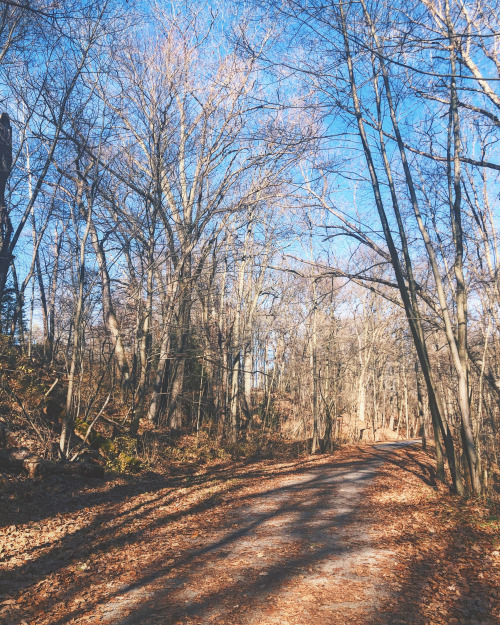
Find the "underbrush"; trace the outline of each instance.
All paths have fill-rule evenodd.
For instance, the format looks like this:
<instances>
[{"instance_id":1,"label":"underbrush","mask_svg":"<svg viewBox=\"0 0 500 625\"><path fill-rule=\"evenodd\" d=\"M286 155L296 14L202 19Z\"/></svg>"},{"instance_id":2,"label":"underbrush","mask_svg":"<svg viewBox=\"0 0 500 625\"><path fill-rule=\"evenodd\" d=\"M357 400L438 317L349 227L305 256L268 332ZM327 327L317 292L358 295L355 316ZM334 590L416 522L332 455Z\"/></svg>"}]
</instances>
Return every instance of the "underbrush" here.
<instances>
[{"instance_id":1,"label":"underbrush","mask_svg":"<svg viewBox=\"0 0 500 625\"><path fill-rule=\"evenodd\" d=\"M145 467L164 472L170 472L184 469L235 461L288 458L296 458L308 453L308 446L307 441L296 441L285 439L277 434L258 431L247 433L241 440L234 442L226 438L218 439L211 439L205 430L197 435L182 434L164 429L146 429L139 437L137 448L138 457Z\"/></svg>"},{"instance_id":2,"label":"underbrush","mask_svg":"<svg viewBox=\"0 0 500 625\"><path fill-rule=\"evenodd\" d=\"M243 462L264 459L297 458L310 452L311 440L295 440L284 418L282 433L267 428L262 420L256 420L243 428L237 441L207 425L196 434L175 431L165 427L154 427L145 420L141 421L138 436L129 435L130 415L129 400L119 394L111 395L108 388L85 374L80 383L79 407L69 458L99 463L110 474L131 473L154 470L159 473L179 473L192 471L199 467L235 462ZM16 452L49 461L61 461L59 446L61 424L66 411L67 377L64 371L51 368L35 355L29 358L0 336L0 436L5 431L7 440L0 440L8 454ZM285 412L286 406L279 406Z\"/></svg>"}]
</instances>

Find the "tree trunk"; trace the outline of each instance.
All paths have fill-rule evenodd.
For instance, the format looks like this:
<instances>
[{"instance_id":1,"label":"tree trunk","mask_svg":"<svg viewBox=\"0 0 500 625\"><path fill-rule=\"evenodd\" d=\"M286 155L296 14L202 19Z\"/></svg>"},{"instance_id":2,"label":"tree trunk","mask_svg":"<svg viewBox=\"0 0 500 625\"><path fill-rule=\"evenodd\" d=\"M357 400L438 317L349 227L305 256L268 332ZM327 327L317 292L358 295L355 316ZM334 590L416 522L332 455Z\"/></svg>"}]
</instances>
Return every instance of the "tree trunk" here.
<instances>
[{"instance_id":1,"label":"tree trunk","mask_svg":"<svg viewBox=\"0 0 500 625\"><path fill-rule=\"evenodd\" d=\"M13 231L12 225L8 209L6 205L5 194L7 181L10 175L12 164L12 130L9 117L7 113L2 113L0 117L0 307L3 301L9 268L13 259L13 255L10 248Z\"/></svg>"},{"instance_id":2,"label":"tree trunk","mask_svg":"<svg viewBox=\"0 0 500 625\"><path fill-rule=\"evenodd\" d=\"M111 290L111 283L106 261L106 257L103 245L99 240L96 228L92 220L90 227L90 231L92 243L96 256L99 269L101 287L103 314L106 328L111 338L115 357L118 367L121 387L124 391L128 389L130 382L130 373L123 342L112 299Z\"/></svg>"}]
</instances>

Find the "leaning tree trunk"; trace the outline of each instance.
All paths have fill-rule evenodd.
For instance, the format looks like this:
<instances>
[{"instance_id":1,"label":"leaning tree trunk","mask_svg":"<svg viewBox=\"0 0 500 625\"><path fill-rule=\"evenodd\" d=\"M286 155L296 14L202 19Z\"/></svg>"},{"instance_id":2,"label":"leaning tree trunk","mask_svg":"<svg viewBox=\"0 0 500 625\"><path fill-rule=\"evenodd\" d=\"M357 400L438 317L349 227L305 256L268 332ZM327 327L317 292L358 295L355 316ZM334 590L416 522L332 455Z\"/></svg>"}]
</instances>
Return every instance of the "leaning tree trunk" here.
<instances>
[{"instance_id":1,"label":"leaning tree trunk","mask_svg":"<svg viewBox=\"0 0 500 625\"><path fill-rule=\"evenodd\" d=\"M389 181L393 207L400 235L405 265L405 272L403 269L388 220L379 181L365 127L356 83L344 8L342 0L339 5L342 31L352 97L360 139L371 179L374 196L385 240L387 244L393 268L405 311L428 390L429 406L432 415L436 445L436 455L438 478L444 481L444 468L440 451L439 436L440 430L445 444L449 466L455 490L460 494L463 489L460 473L458 472L453 442L449 428L445 420L440 399L436 391L424 337L417 300L417 292L408 249L406 236L388 162L382 133L380 128L380 143L386 171ZM403 163L406 163L406 155L402 152ZM362 2L365 13L369 17L364 2ZM378 109L380 104L376 90Z\"/></svg>"}]
</instances>

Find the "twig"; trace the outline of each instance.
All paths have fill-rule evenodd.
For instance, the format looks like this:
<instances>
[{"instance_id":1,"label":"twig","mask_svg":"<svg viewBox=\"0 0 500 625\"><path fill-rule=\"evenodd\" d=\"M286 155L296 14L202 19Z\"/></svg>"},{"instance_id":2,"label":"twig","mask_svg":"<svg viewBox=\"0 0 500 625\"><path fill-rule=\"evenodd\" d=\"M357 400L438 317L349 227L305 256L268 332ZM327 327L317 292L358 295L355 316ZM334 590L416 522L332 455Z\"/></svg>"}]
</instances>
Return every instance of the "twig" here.
<instances>
[{"instance_id":1,"label":"twig","mask_svg":"<svg viewBox=\"0 0 500 625\"><path fill-rule=\"evenodd\" d=\"M113 420L108 417L102 416L102 419L106 422L120 429L121 430L126 431L127 428L123 424Z\"/></svg>"},{"instance_id":2,"label":"twig","mask_svg":"<svg viewBox=\"0 0 500 625\"><path fill-rule=\"evenodd\" d=\"M59 378L56 378L56 379L53 383L49 389L44 395L44 396L37 406L36 409L40 408L44 401L52 391L55 387L59 381Z\"/></svg>"},{"instance_id":3,"label":"twig","mask_svg":"<svg viewBox=\"0 0 500 625\"><path fill-rule=\"evenodd\" d=\"M21 409L25 417L28 421L41 441L46 444L46 441L42 434L26 410L23 404L15 392L8 388L2 383L0 383L0 388L6 392L10 397L14 399Z\"/></svg>"},{"instance_id":4,"label":"twig","mask_svg":"<svg viewBox=\"0 0 500 625\"><path fill-rule=\"evenodd\" d=\"M44 398L45 398L50 394L57 384L59 382L59 378L56 378L56 379L51 386L47 392L45 393Z\"/></svg>"},{"instance_id":5,"label":"twig","mask_svg":"<svg viewBox=\"0 0 500 625\"><path fill-rule=\"evenodd\" d=\"M84 445L85 445L92 429L95 424L105 409L111 397L111 393L109 393L104 403L99 412L93 420L89 426L86 433L84 438L81 443L79 449L75 453L70 460L70 462L75 461L80 454Z\"/></svg>"}]
</instances>

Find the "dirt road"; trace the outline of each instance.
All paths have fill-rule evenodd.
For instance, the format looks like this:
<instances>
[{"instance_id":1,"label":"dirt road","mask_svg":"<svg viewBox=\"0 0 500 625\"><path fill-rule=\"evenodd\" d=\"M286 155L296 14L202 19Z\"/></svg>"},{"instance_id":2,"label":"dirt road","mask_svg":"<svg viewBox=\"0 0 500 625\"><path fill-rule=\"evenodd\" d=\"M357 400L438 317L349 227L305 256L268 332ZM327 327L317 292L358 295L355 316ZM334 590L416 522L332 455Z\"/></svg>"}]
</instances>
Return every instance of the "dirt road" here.
<instances>
[{"instance_id":1,"label":"dirt road","mask_svg":"<svg viewBox=\"0 0 500 625\"><path fill-rule=\"evenodd\" d=\"M134 477L115 477L105 482L50 477L38 482L19 477L17 487L0 496L0 622L4 625L392 625L491 625L500 623L500 522L487 508L448 495L445 486L436 484L432 459L416 447L404 448L402 443L339 449L333 455L225 464L177 477L148 474Z\"/></svg>"},{"instance_id":2,"label":"dirt road","mask_svg":"<svg viewBox=\"0 0 500 625\"><path fill-rule=\"evenodd\" d=\"M243 625L288 624L293 625L338 624L370 622L388 598L388 590L380 573L395 555L370 539L369 526L359 509L365 487L383 461L382 456L375 456L344 466L327 465L306 469L275 481L272 486L247 498L228 515L226 527L198 537L196 544L172 570L152 574L138 585L124 588L120 594L100 610L105 622L115 625L157 625L169 623L213 623L230 622ZM381 445L374 448L382 452L409 444L400 442Z\"/></svg>"}]
</instances>

